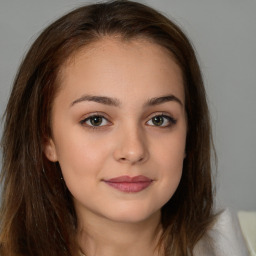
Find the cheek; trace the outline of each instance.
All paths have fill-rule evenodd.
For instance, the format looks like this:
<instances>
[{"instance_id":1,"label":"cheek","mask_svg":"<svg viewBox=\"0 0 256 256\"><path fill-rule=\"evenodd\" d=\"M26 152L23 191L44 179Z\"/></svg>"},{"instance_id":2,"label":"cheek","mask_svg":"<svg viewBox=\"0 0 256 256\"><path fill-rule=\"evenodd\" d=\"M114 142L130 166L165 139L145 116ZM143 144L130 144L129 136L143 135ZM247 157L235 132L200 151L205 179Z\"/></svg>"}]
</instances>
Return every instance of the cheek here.
<instances>
[{"instance_id":1,"label":"cheek","mask_svg":"<svg viewBox=\"0 0 256 256\"><path fill-rule=\"evenodd\" d=\"M155 147L156 164L155 168L158 168L157 178L160 182L160 187L159 193L161 196L162 204L165 204L172 196L176 190L179 184L182 175L185 152L186 133L185 132L177 134L176 136L160 140L159 138L158 141L161 146Z\"/></svg>"},{"instance_id":2,"label":"cheek","mask_svg":"<svg viewBox=\"0 0 256 256\"><path fill-rule=\"evenodd\" d=\"M91 181L87 183L89 184L94 179L98 177L106 159L108 155L108 150L106 147L102 147L102 142L96 141L82 133L75 132L68 136L63 136L59 137L58 143L56 147L56 151L58 159L62 172L63 176L68 187L72 187L81 185L82 187L82 182L87 181Z\"/></svg>"},{"instance_id":3,"label":"cheek","mask_svg":"<svg viewBox=\"0 0 256 256\"><path fill-rule=\"evenodd\" d=\"M166 170L171 170L175 171L177 169L178 171L183 164L183 162L185 155L186 135L186 131L185 129L183 130L178 130L175 134L171 134L165 137L165 136L161 137L159 136L157 140L154 144L154 149L155 153L154 153L158 159L160 165L164 165Z\"/></svg>"}]
</instances>

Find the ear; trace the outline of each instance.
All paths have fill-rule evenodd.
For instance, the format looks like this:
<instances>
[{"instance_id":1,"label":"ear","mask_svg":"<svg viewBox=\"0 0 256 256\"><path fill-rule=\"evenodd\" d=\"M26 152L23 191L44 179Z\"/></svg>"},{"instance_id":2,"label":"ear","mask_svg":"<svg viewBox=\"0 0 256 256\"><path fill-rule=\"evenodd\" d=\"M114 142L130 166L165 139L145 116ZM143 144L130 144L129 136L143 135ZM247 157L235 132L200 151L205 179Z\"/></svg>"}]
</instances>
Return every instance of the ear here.
<instances>
[{"instance_id":1,"label":"ear","mask_svg":"<svg viewBox=\"0 0 256 256\"><path fill-rule=\"evenodd\" d=\"M56 151L56 147L52 139L47 139L44 145L44 153L48 160L53 162L57 162L58 160Z\"/></svg>"}]
</instances>

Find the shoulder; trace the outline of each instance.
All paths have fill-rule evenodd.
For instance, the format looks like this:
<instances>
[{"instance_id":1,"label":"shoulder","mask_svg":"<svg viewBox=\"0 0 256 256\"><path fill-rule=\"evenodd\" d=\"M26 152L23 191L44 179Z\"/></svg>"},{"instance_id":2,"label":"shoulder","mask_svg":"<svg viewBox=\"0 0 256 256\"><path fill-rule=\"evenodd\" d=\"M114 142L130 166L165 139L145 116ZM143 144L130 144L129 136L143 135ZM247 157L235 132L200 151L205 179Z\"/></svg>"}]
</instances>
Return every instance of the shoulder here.
<instances>
[{"instance_id":1,"label":"shoulder","mask_svg":"<svg viewBox=\"0 0 256 256\"><path fill-rule=\"evenodd\" d=\"M206 255L211 256L248 256L249 254L243 237L241 231L239 223L236 215L226 208L218 217L212 229L208 231L206 235L201 239L195 247L194 254L196 256Z\"/></svg>"}]
</instances>

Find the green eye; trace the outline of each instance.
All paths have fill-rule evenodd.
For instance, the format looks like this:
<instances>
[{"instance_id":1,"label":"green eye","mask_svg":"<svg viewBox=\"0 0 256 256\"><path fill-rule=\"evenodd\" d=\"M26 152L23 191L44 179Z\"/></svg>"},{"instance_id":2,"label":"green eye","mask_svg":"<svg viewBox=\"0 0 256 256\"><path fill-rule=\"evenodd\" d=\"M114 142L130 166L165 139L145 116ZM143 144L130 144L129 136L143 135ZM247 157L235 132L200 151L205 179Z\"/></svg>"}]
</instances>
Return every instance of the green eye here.
<instances>
[{"instance_id":1,"label":"green eye","mask_svg":"<svg viewBox=\"0 0 256 256\"><path fill-rule=\"evenodd\" d=\"M108 120L104 117L99 115L95 115L88 117L85 119L79 122L83 125L85 125L89 127L100 127L108 124Z\"/></svg>"},{"instance_id":2,"label":"green eye","mask_svg":"<svg viewBox=\"0 0 256 256\"><path fill-rule=\"evenodd\" d=\"M94 117L90 117L88 121L89 121L91 125L96 126L100 126L102 123L102 119L104 119L100 116L92 116Z\"/></svg>"},{"instance_id":3,"label":"green eye","mask_svg":"<svg viewBox=\"0 0 256 256\"><path fill-rule=\"evenodd\" d=\"M172 125L176 124L177 120L169 116L163 115L157 115L155 116L148 121L147 124L148 124L152 126L163 127L168 127Z\"/></svg>"},{"instance_id":4,"label":"green eye","mask_svg":"<svg viewBox=\"0 0 256 256\"><path fill-rule=\"evenodd\" d=\"M164 120L163 116L156 116L152 118L152 123L157 126L161 126L164 122Z\"/></svg>"}]
</instances>

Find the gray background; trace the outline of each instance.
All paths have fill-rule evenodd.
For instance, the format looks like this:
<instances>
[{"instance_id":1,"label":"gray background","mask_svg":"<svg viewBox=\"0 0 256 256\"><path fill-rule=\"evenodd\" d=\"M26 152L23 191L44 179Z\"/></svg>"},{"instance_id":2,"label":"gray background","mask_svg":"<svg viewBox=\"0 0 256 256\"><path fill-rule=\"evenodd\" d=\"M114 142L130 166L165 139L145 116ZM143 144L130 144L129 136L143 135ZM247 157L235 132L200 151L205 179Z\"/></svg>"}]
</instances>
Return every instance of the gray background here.
<instances>
[{"instance_id":1,"label":"gray background","mask_svg":"<svg viewBox=\"0 0 256 256\"><path fill-rule=\"evenodd\" d=\"M141 0L140 2L151 5L176 21L190 38L195 46L204 76L212 117L214 138L218 156L217 203L219 207L228 207L234 210L256 210L256 99L256 0ZM2 116L16 71L25 52L42 29L51 22L66 12L88 1L62 0L0 0L0 115ZM3 131L1 126L0 136Z\"/></svg>"}]
</instances>

